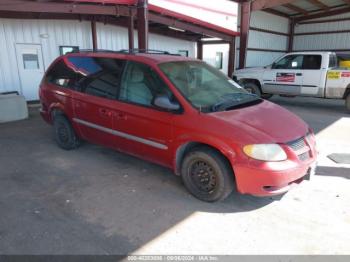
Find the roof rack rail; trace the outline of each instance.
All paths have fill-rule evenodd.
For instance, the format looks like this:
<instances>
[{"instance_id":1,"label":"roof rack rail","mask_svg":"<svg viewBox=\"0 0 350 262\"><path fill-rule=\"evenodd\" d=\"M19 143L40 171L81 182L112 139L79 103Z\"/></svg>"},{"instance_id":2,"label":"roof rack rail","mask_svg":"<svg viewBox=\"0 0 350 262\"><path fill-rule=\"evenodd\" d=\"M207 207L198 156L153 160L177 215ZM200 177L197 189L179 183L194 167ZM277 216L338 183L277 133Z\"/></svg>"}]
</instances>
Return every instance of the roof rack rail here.
<instances>
[{"instance_id":1,"label":"roof rack rail","mask_svg":"<svg viewBox=\"0 0 350 262\"><path fill-rule=\"evenodd\" d=\"M106 53L122 53L124 52L114 50L104 49L81 49L79 50L78 50L70 52L71 53L82 53L86 52L97 53L101 52Z\"/></svg>"},{"instance_id":2,"label":"roof rack rail","mask_svg":"<svg viewBox=\"0 0 350 262\"><path fill-rule=\"evenodd\" d=\"M119 51L122 53L136 54L138 53L155 54L171 55L176 56L180 56L180 54L176 54L168 52L168 51L152 49L123 49Z\"/></svg>"},{"instance_id":3,"label":"roof rack rail","mask_svg":"<svg viewBox=\"0 0 350 262\"><path fill-rule=\"evenodd\" d=\"M151 49L124 49L120 50L120 52L131 53L146 53L163 54L170 54L170 52L161 50Z\"/></svg>"},{"instance_id":4,"label":"roof rack rail","mask_svg":"<svg viewBox=\"0 0 350 262\"><path fill-rule=\"evenodd\" d=\"M176 56L180 56L182 55L178 54L171 53L167 51L152 49L123 49L116 51L117 50L99 49L81 49L79 50L75 50L68 53L82 53L86 52L97 53L110 53L129 54L136 54L140 53L151 54L169 55Z\"/></svg>"}]
</instances>

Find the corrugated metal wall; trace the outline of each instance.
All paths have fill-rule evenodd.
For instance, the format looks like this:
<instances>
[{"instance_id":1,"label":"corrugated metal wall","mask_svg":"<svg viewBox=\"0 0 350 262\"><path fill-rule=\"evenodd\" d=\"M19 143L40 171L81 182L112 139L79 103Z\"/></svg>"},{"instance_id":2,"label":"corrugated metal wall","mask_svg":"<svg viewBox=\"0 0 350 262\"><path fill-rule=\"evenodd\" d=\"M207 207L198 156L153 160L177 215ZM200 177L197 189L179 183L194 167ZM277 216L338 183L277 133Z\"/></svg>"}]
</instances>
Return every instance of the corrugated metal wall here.
<instances>
[{"instance_id":1,"label":"corrugated metal wall","mask_svg":"<svg viewBox=\"0 0 350 262\"><path fill-rule=\"evenodd\" d=\"M21 87L17 64L15 45L18 43L31 44L41 44L43 56L44 67L47 68L50 64L59 54L59 45L78 45L82 48L91 48L91 34L89 30L90 26L89 22L44 20L30 20L8 19L0 19L0 92L11 91L17 91L21 92Z\"/></svg>"},{"instance_id":2,"label":"corrugated metal wall","mask_svg":"<svg viewBox=\"0 0 350 262\"><path fill-rule=\"evenodd\" d=\"M246 67L262 66L270 64L276 59L287 52L277 52L259 51L249 50L249 48L258 49L287 50L288 41L288 37L283 35L278 35L254 30L250 30L249 35L247 56ZM252 13L251 18L250 27L278 32L287 34L289 29L289 23L288 19L265 12L261 11L257 11Z\"/></svg>"},{"instance_id":3,"label":"corrugated metal wall","mask_svg":"<svg viewBox=\"0 0 350 262\"><path fill-rule=\"evenodd\" d=\"M346 49L350 50L350 32L345 33L320 34L304 35L295 35L293 48L295 51L306 50L327 50L342 49ZM344 21L339 21L323 23L305 24L300 24L296 25L295 30L295 34L301 33L333 31L348 30L350 29L350 20ZM350 13L318 19L308 21L307 22L327 19L350 18Z\"/></svg>"},{"instance_id":4,"label":"corrugated metal wall","mask_svg":"<svg viewBox=\"0 0 350 262\"><path fill-rule=\"evenodd\" d=\"M18 71L15 45L19 43L30 44L41 44L45 69L49 66L54 59L59 55L59 46L78 46L82 49L92 49L92 43L90 22L83 22L68 20L42 20L0 19L0 92L13 91L21 91L20 77ZM107 49L116 50L128 48L128 34L126 28L98 23L97 27L98 37L98 44L100 49ZM180 50L188 50L190 56L195 56L195 48L196 44L192 42L180 40L158 35L150 34L149 45L150 48L170 51L176 53ZM137 44L136 31L135 33L135 43Z\"/></svg>"},{"instance_id":5,"label":"corrugated metal wall","mask_svg":"<svg viewBox=\"0 0 350 262\"><path fill-rule=\"evenodd\" d=\"M288 36L275 34L253 30L249 30L248 48L246 62L247 67L265 66L270 64L279 57L286 53L288 42ZM284 34L288 34L289 28L289 20L286 18L278 16L262 11L257 11L252 13L251 18L250 27L255 28L277 32ZM224 52L225 62L223 72L227 73L228 45L209 45L204 47L203 52L203 57L206 62L213 64L215 60L215 56L216 52ZM236 37L236 48L235 67L238 68L239 62L239 55L240 41L239 37ZM281 52L270 52L266 50L281 50ZM238 17L238 22L241 20ZM264 49L262 50L257 50L255 49ZM253 49L255 50L248 50Z\"/></svg>"},{"instance_id":6,"label":"corrugated metal wall","mask_svg":"<svg viewBox=\"0 0 350 262\"><path fill-rule=\"evenodd\" d=\"M128 49L128 32L127 28L120 27L111 25L105 25L101 23L97 23L98 40L98 44L99 48L104 49L113 50ZM149 37L149 49L164 50L168 51L172 53L178 53L179 50L185 50L189 51L189 57L195 57L196 43L168 37L154 34L151 33ZM137 30L135 30L134 39L135 48L137 48Z\"/></svg>"}]
</instances>

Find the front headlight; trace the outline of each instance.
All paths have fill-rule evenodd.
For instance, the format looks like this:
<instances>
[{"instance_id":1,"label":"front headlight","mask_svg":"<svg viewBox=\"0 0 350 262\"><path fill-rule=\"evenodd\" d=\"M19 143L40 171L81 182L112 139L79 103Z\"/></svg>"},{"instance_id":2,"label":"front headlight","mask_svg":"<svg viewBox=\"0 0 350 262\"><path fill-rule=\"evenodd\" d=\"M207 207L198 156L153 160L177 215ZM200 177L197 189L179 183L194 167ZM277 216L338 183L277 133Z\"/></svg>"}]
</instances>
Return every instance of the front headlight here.
<instances>
[{"instance_id":1,"label":"front headlight","mask_svg":"<svg viewBox=\"0 0 350 262\"><path fill-rule=\"evenodd\" d=\"M285 152L282 147L277 144L255 144L251 145L248 145L244 146L243 150L246 155L252 158L257 160L268 161L282 161L287 159L287 156Z\"/></svg>"}]
</instances>

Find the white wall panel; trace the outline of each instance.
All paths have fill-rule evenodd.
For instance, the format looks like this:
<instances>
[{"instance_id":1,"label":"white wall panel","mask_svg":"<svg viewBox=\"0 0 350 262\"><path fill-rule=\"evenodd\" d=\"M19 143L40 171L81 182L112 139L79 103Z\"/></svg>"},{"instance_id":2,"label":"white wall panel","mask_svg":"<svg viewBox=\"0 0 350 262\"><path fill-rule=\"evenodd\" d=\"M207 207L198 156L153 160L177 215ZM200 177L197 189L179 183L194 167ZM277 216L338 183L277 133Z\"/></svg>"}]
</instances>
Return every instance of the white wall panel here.
<instances>
[{"instance_id":1,"label":"white wall panel","mask_svg":"<svg viewBox=\"0 0 350 262\"><path fill-rule=\"evenodd\" d=\"M45 70L59 54L59 46L78 46L82 49L92 49L92 44L91 29L90 22L84 21L84 22L68 20L42 20L0 19L0 92L11 91L21 91L20 77L18 71L15 47L17 43L32 44L41 44ZM119 50L128 48L128 33L126 28L97 23L98 47L101 49ZM195 57L195 43L191 42L158 35L150 34L149 45L150 48L164 50L176 53L180 50L188 50L190 56ZM137 48L137 32L135 32L135 44Z\"/></svg>"},{"instance_id":2,"label":"white wall panel","mask_svg":"<svg viewBox=\"0 0 350 262\"><path fill-rule=\"evenodd\" d=\"M18 43L26 44L40 44L42 48L44 68L46 69L59 54L59 46L64 45L76 45L81 47L79 48L91 48L91 42L90 23L86 22L57 20L36 20L4 19L0 19L0 92L11 91L17 91L21 92L20 80L18 71L15 47Z\"/></svg>"},{"instance_id":3,"label":"white wall panel","mask_svg":"<svg viewBox=\"0 0 350 262\"><path fill-rule=\"evenodd\" d=\"M283 50L287 50L288 41L288 37L283 35L279 35L263 32L252 30L250 30L249 35L248 44L248 48L268 49ZM289 22L287 18L282 17L271 14L266 12L261 11L257 11L252 13L251 17L250 26L251 27L283 33L288 33L289 29ZM279 57L286 53L284 52L279 52L257 51L247 50L246 67L264 66L270 64ZM237 69L239 62L239 36L236 39L236 53L235 64Z\"/></svg>"},{"instance_id":4,"label":"white wall panel","mask_svg":"<svg viewBox=\"0 0 350 262\"><path fill-rule=\"evenodd\" d=\"M285 36L262 32L258 31L250 30L249 35L248 48L254 48L269 49L282 50L286 50L287 46L288 38Z\"/></svg>"},{"instance_id":5,"label":"white wall panel","mask_svg":"<svg viewBox=\"0 0 350 262\"><path fill-rule=\"evenodd\" d=\"M117 50L124 49L128 49L128 30L122 27L110 25L105 25L101 23L97 23L98 41L98 45L100 49ZM187 41L150 33L149 36L149 49L164 50L173 53L178 53L179 50L189 50L189 57L195 57L195 51L196 43L194 42ZM137 40L137 31L135 29L134 39L134 43L136 49L138 45Z\"/></svg>"},{"instance_id":6,"label":"white wall panel","mask_svg":"<svg viewBox=\"0 0 350 262\"><path fill-rule=\"evenodd\" d=\"M318 21L328 19L326 20L331 19L337 19L350 18L350 12L346 13L345 13L337 15L324 17L319 18L315 19L307 20L310 21Z\"/></svg>"},{"instance_id":7,"label":"white wall panel","mask_svg":"<svg viewBox=\"0 0 350 262\"><path fill-rule=\"evenodd\" d=\"M350 49L349 42L350 44L350 33L333 33L331 34L325 34L303 35L296 35L294 38L294 43L293 48L295 51L302 50L323 50L346 49ZM350 19L345 21L340 21L321 23L306 24L302 24L296 25L295 29L295 33L305 33L314 32L331 31L350 30ZM346 13L340 15L327 17L311 20L309 21L316 21L334 19L350 18L350 13Z\"/></svg>"},{"instance_id":8,"label":"white wall panel","mask_svg":"<svg viewBox=\"0 0 350 262\"><path fill-rule=\"evenodd\" d=\"M282 17L271 14L266 12L260 11L256 11L251 14L251 19L250 26L262 29L280 32L283 33L288 33L289 27L289 22L287 18Z\"/></svg>"},{"instance_id":9,"label":"white wall panel","mask_svg":"<svg viewBox=\"0 0 350 262\"><path fill-rule=\"evenodd\" d=\"M325 35L309 35L295 36L294 39L293 51L304 50L321 50L344 49L350 49L349 42L350 44L350 34L329 34Z\"/></svg>"},{"instance_id":10,"label":"white wall panel","mask_svg":"<svg viewBox=\"0 0 350 262\"><path fill-rule=\"evenodd\" d=\"M295 33L302 33L315 32L330 31L349 30L350 28L350 21L348 20L344 21L339 21L323 23L306 24L302 24L296 25L295 29Z\"/></svg>"},{"instance_id":11,"label":"white wall panel","mask_svg":"<svg viewBox=\"0 0 350 262\"><path fill-rule=\"evenodd\" d=\"M269 65L278 58L285 54L285 53L274 52L256 51L248 51L247 54L246 67L256 67Z\"/></svg>"},{"instance_id":12,"label":"white wall panel","mask_svg":"<svg viewBox=\"0 0 350 262\"><path fill-rule=\"evenodd\" d=\"M172 38L156 34L150 34L149 39L149 47L150 49L163 50L168 51L172 53L178 53L179 50L185 50L189 51L189 56L191 57L195 57L196 55L195 49L196 47L196 43L179 39Z\"/></svg>"},{"instance_id":13,"label":"white wall panel","mask_svg":"<svg viewBox=\"0 0 350 262\"><path fill-rule=\"evenodd\" d=\"M128 49L128 32L127 28L125 28L117 26L109 25L105 25L101 23L98 23L97 26L98 44L98 48L100 49L117 50L115 51L122 49Z\"/></svg>"}]
</instances>

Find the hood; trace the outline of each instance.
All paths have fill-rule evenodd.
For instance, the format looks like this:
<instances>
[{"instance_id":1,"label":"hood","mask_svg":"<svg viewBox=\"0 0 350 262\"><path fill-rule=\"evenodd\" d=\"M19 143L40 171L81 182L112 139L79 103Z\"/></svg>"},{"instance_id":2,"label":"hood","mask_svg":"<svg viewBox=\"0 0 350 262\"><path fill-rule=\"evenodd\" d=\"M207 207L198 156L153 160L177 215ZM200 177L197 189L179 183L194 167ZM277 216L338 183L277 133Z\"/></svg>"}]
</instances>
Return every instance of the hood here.
<instances>
[{"instance_id":1,"label":"hood","mask_svg":"<svg viewBox=\"0 0 350 262\"><path fill-rule=\"evenodd\" d=\"M286 143L297 139L305 135L308 131L308 127L306 123L296 115L285 109L269 101L264 100L260 104L253 106L228 111L212 113L211 115L216 118L221 120L235 128L239 127L245 134L250 137L250 143ZM245 143L246 141L241 141Z\"/></svg>"},{"instance_id":2,"label":"hood","mask_svg":"<svg viewBox=\"0 0 350 262\"><path fill-rule=\"evenodd\" d=\"M243 74L247 73L248 74L256 72L261 72L267 69L263 67L249 67L251 68L246 68L237 70L233 73L236 75L237 74Z\"/></svg>"}]
</instances>

